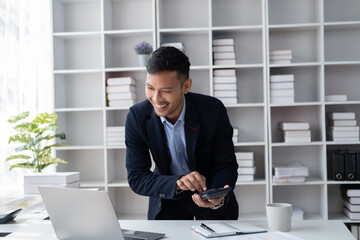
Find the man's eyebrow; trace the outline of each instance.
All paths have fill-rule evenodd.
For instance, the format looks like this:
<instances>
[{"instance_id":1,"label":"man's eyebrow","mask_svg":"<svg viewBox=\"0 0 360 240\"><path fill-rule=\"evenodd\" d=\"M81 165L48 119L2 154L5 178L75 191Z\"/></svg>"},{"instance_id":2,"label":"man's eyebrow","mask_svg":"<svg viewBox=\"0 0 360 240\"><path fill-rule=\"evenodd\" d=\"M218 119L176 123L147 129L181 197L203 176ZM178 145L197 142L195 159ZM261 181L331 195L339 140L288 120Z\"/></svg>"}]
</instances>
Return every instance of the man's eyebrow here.
<instances>
[{"instance_id":1,"label":"man's eyebrow","mask_svg":"<svg viewBox=\"0 0 360 240\"><path fill-rule=\"evenodd\" d=\"M164 87L159 89L166 90L170 90L174 88L175 87L170 86L168 87ZM146 84L147 86L152 87L153 87L151 84L147 83Z\"/></svg>"}]
</instances>

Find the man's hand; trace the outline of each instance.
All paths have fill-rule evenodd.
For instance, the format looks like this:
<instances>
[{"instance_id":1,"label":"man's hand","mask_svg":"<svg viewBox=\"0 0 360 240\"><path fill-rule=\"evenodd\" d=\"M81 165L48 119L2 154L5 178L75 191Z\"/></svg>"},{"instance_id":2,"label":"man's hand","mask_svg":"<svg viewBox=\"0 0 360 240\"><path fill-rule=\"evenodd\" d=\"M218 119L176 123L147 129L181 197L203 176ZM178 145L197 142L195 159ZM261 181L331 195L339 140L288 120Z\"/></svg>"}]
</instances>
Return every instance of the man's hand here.
<instances>
[{"instance_id":1,"label":"man's hand","mask_svg":"<svg viewBox=\"0 0 360 240\"><path fill-rule=\"evenodd\" d=\"M206 185L206 178L196 171L195 171L183 176L178 180L177 181L177 185L176 190L182 190L186 191L187 190L193 191L193 192L197 190L199 192L205 191L207 189L205 183Z\"/></svg>"},{"instance_id":2,"label":"man's hand","mask_svg":"<svg viewBox=\"0 0 360 240\"><path fill-rule=\"evenodd\" d=\"M206 200L207 199L202 199L199 194L194 194L193 193L192 198L194 202L194 203L200 207L206 208L210 208L215 206L221 203L221 201L226 197L220 197L212 199ZM228 188L229 186L230 185L225 185L224 188Z\"/></svg>"}]
</instances>

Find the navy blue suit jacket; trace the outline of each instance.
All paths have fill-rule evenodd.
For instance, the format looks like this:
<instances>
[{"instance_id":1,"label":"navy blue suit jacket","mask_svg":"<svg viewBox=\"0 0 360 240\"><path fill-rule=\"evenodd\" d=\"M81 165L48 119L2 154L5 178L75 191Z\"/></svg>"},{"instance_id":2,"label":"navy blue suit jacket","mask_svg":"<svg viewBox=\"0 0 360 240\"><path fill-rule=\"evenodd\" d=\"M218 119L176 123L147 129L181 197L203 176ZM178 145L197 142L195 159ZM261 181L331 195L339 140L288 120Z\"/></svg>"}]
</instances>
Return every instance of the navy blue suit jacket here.
<instances>
[{"instance_id":1,"label":"navy blue suit jacket","mask_svg":"<svg viewBox=\"0 0 360 240\"><path fill-rule=\"evenodd\" d=\"M156 114L148 99L131 107L127 116L125 129L126 133L126 145L127 149L126 160L126 164L128 175L128 181L131 188L135 193L150 197L149 202L148 219L154 219L161 210L161 203L162 199L175 199L176 185L176 181L182 176L176 175L170 175L170 161L171 157L167 145L165 131L160 119ZM232 140L233 130L227 115L226 109L220 100L212 97L193 93L185 94L186 101L185 124L184 128L189 167L191 171L197 171L206 178L207 189L212 188L222 187L227 184L234 188L238 176L237 169L238 167L236 159ZM237 219L238 215L238 205L232 191L226 198L225 207L216 211L222 211L225 218L232 219ZM152 160L151 162L150 151L155 163L155 169L151 172Z\"/></svg>"}]
</instances>

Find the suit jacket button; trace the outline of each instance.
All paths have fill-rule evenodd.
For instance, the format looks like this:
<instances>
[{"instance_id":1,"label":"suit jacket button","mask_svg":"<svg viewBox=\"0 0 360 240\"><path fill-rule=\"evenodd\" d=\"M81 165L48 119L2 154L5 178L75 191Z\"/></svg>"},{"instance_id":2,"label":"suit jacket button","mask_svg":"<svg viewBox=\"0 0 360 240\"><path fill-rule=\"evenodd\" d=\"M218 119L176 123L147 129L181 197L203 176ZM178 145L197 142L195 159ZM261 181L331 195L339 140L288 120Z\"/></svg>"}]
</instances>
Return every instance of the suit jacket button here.
<instances>
[{"instance_id":1,"label":"suit jacket button","mask_svg":"<svg viewBox=\"0 0 360 240\"><path fill-rule=\"evenodd\" d=\"M165 199L165 194L161 193L160 192L159 197L163 199L164 197Z\"/></svg>"}]
</instances>

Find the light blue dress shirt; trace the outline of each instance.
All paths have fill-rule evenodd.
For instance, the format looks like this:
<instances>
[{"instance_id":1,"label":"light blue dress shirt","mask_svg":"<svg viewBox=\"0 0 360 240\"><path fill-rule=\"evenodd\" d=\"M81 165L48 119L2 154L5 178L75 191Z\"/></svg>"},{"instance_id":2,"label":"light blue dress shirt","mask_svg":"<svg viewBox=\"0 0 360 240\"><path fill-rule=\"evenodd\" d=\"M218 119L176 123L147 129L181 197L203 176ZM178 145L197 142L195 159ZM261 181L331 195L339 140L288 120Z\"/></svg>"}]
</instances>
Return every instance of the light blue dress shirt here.
<instances>
[{"instance_id":1,"label":"light blue dress shirt","mask_svg":"<svg viewBox=\"0 0 360 240\"><path fill-rule=\"evenodd\" d=\"M187 175L190 171L188 165L188 158L186 148L185 134L184 130L185 120L184 122L186 104L185 97L184 99L184 104L179 118L174 125L169 122L165 117L160 117L161 120L164 127L167 139L167 143L171 156L170 170L171 174L178 175Z\"/></svg>"}]
</instances>

